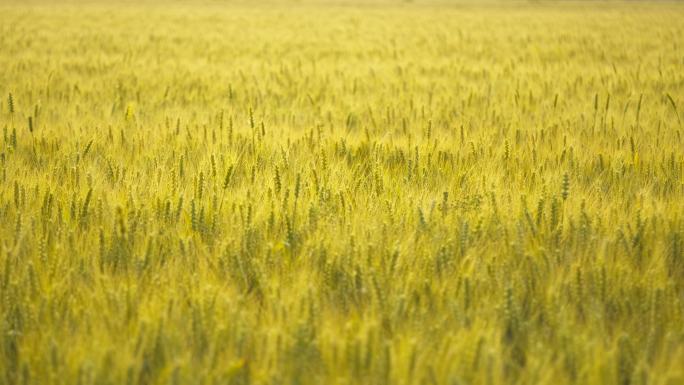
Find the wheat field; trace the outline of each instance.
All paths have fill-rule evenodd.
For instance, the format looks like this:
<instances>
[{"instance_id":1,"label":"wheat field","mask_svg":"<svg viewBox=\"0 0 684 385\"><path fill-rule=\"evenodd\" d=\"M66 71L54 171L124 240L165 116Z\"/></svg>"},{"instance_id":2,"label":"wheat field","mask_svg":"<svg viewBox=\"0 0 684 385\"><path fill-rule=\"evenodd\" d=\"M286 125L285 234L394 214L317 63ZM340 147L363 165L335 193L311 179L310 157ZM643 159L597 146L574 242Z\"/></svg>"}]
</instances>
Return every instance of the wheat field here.
<instances>
[{"instance_id":1,"label":"wheat field","mask_svg":"<svg viewBox=\"0 0 684 385\"><path fill-rule=\"evenodd\" d=\"M285 0L272 2L188 1L166 2L26 1L0 1L0 128L0 384L425 384L684 385L684 3L520 3Z\"/></svg>"}]
</instances>

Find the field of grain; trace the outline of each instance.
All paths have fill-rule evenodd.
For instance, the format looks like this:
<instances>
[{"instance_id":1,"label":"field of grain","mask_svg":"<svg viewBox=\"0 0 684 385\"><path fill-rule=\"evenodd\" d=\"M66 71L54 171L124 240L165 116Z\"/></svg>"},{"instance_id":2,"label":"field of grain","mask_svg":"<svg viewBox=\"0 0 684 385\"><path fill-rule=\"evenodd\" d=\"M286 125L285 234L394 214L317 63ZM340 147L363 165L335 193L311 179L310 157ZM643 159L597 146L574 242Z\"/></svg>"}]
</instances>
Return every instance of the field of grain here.
<instances>
[{"instance_id":1,"label":"field of grain","mask_svg":"<svg viewBox=\"0 0 684 385\"><path fill-rule=\"evenodd\" d=\"M72 2L0 2L0 329L0 384L424 384L681 385L684 379L684 3L473 3L281 1L271 3L225 2Z\"/></svg>"}]
</instances>

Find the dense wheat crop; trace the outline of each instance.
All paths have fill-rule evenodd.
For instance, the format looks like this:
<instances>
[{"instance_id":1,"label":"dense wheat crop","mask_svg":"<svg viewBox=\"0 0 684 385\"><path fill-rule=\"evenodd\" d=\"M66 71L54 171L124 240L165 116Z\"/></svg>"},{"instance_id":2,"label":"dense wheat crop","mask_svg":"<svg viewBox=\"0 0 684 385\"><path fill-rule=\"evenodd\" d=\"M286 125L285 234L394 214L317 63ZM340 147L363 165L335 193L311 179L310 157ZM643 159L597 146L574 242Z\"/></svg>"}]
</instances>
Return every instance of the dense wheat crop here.
<instances>
[{"instance_id":1,"label":"dense wheat crop","mask_svg":"<svg viewBox=\"0 0 684 385\"><path fill-rule=\"evenodd\" d=\"M684 4L455 4L389 3L295 3L3 3L0 7L0 322L0 384L588 384L601 385L684 385Z\"/></svg>"}]
</instances>

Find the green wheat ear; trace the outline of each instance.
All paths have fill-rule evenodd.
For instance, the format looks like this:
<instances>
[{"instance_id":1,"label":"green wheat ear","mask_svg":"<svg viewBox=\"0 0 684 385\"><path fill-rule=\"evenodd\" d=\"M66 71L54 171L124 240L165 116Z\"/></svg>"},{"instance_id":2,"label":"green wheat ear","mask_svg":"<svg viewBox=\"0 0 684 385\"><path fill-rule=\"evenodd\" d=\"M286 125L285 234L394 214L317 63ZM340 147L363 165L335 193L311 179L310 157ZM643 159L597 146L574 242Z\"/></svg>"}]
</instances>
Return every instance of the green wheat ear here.
<instances>
[{"instance_id":1,"label":"green wheat ear","mask_svg":"<svg viewBox=\"0 0 684 385\"><path fill-rule=\"evenodd\" d=\"M275 167L274 184L276 194L279 194L282 188L281 179L278 167L277 166Z\"/></svg>"},{"instance_id":2,"label":"green wheat ear","mask_svg":"<svg viewBox=\"0 0 684 385\"><path fill-rule=\"evenodd\" d=\"M677 118L679 124L681 125L682 123L679 115L677 106L672 96L668 93L666 96Z\"/></svg>"},{"instance_id":3,"label":"green wheat ear","mask_svg":"<svg viewBox=\"0 0 684 385\"><path fill-rule=\"evenodd\" d=\"M568 173L564 173L562 182L561 191L561 195L563 200L567 200L567 199L569 195L570 185L570 181Z\"/></svg>"},{"instance_id":4,"label":"green wheat ear","mask_svg":"<svg viewBox=\"0 0 684 385\"><path fill-rule=\"evenodd\" d=\"M226 189L229 185L231 181L233 175L233 171L234 165L231 165L228 169L225 176L223 184L223 189Z\"/></svg>"},{"instance_id":5,"label":"green wheat ear","mask_svg":"<svg viewBox=\"0 0 684 385\"><path fill-rule=\"evenodd\" d=\"M14 99L12 93L9 93L8 98L8 104L9 112L12 116L15 112L15 104Z\"/></svg>"}]
</instances>

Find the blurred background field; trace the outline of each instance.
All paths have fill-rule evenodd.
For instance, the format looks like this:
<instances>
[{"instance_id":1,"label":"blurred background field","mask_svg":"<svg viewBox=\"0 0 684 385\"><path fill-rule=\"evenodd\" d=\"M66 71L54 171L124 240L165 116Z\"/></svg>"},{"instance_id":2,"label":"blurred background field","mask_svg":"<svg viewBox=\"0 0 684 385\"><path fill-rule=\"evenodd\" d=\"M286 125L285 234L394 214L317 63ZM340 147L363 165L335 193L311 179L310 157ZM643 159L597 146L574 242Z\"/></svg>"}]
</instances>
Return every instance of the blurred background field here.
<instances>
[{"instance_id":1,"label":"blurred background field","mask_svg":"<svg viewBox=\"0 0 684 385\"><path fill-rule=\"evenodd\" d=\"M0 307L0 384L684 384L684 5L674 2L584 2L306 1L221 1L133 2L65 1L0 1Z\"/></svg>"}]
</instances>

